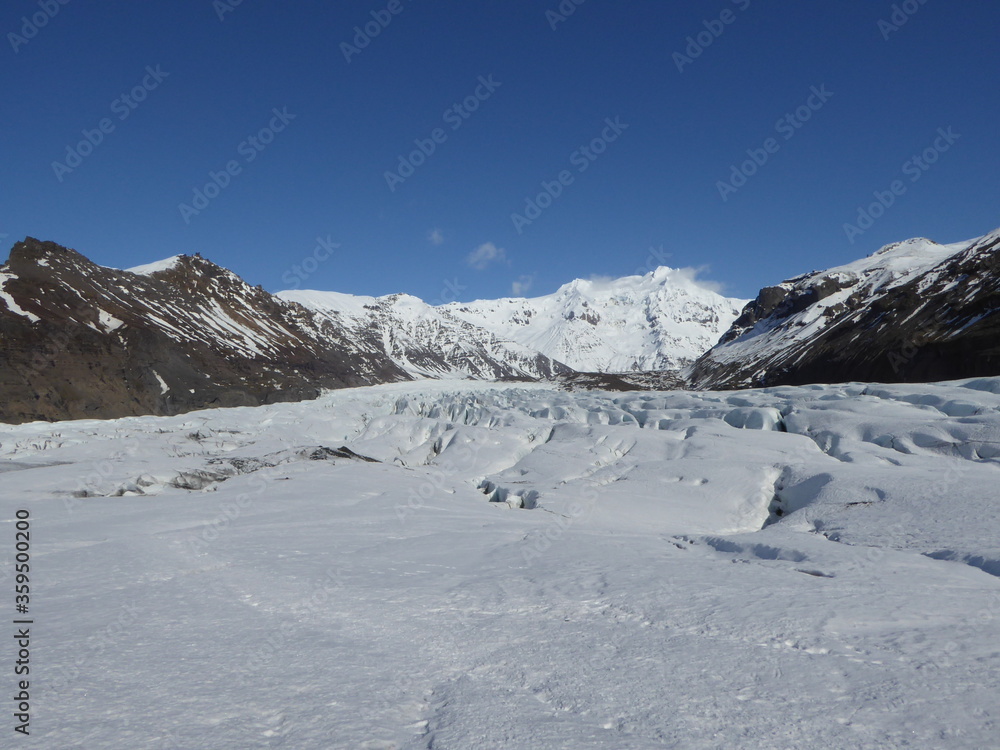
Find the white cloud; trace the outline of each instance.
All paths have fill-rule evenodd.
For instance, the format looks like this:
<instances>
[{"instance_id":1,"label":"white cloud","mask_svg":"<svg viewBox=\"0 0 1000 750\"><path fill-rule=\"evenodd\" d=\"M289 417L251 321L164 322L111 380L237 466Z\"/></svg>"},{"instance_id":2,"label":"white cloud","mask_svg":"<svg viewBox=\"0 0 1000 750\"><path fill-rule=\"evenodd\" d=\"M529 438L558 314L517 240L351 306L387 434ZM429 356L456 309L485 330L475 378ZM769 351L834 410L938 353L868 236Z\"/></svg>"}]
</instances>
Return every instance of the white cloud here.
<instances>
[{"instance_id":1,"label":"white cloud","mask_svg":"<svg viewBox=\"0 0 1000 750\"><path fill-rule=\"evenodd\" d=\"M436 228L429 232L428 236L428 240L431 244L436 245L441 245L444 241L444 237L443 233L440 229Z\"/></svg>"},{"instance_id":2,"label":"white cloud","mask_svg":"<svg viewBox=\"0 0 1000 750\"><path fill-rule=\"evenodd\" d=\"M701 278L701 274L710 272L710 267L706 265L696 267L672 268L664 266L659 267L654 271L661 279L669 279L672 284L688 285L718 294L725 295L725 284L707 279ZM620 278L592 273L586 280L590 283L593 290L599 290L606 289L616 283ZM642 275L641 272L634 275Z\"/></svg>"},{"instance_id":3,"label":"white cloud","mask_svg":"<svg viewBox=\"0 0 1000 750\"><path fill-rule=\"evenodd\" d=\"M477 270L484 270L491 264L495 262L502 262L506 260L505 252L503 248L497 248L493 242L488 242L479 246L468 255L466 260L468 265Z\"/></svg>"},{"instance_id":4,"label":"white cloud","mask_svg":"<svg viewBox=\"0 0 1000 750\"><path fill-rule=\"evenodd\" d=\"M698 278L699 274L707 272L711 269L707 265L698 267L688 267L680 268L675 271L676 276L689 282L696 286L722 295L726 286L722 283L700 278Z\"/></svg>"},{"instance_id":5,"label":"white cloud","mask_svg":"<svg viewBox=\"0 0 1000 750\"><path fill-rule=\"evenodd\" d=\"M533 285L534 279L534 275L522 275L517 280L512 283L511 291L513 296L519 297L525 295Z\"/></svg>"}]
</instances>

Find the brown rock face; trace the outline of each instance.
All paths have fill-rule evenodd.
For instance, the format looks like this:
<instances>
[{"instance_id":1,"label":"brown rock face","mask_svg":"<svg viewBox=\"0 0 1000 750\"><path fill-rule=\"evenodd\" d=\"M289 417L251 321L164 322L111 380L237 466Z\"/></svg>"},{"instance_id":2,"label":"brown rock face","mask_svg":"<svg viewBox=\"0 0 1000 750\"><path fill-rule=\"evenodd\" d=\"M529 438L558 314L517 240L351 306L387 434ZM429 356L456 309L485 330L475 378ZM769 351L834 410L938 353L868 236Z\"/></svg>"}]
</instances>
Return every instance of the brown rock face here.
<instances>
[{"instance_id":1,"label":"brown rock face","mask_svg":"<svg viewBox=\"0 0 1000 750\"><path fill-rule=\"evenodd\" d=\"M781 286L764 288L717 345L694 364L689 380L698 388L720 388L848 382L920 382L1000 375L1000 230L973 241L900 283L878 286L841 274L816 274L789 280ZM838 291L842 299L815 309L810 308ZM891 254L897 246L890 246L879 252Z\"/></svg>"},{"instance_id":2,"label":"brown rock face","mask_svg":"<svg viewBox=\"0 0 1000 750\"><path fill-rule=\"evenodd\" d=\"M0 422L86 418L109 418L145 414L167 415L205 407L248 405L314 398L324 389L410 379L376 347L348 338L345 333L296 304L280 300L199 256L180 256L168 268L143 275L97 266L79 253L56 244L28 238L13 247L8 262L0 268Z\"/></svg>"}]
</instances>

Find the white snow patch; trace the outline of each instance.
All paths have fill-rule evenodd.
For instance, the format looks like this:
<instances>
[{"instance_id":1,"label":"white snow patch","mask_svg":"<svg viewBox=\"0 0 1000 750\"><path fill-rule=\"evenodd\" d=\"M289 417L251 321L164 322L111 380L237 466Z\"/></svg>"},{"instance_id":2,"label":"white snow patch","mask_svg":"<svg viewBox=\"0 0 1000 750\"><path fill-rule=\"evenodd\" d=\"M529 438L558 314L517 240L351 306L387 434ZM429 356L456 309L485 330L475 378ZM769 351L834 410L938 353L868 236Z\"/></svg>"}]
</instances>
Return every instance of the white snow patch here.
<instances>
[{"instance_id":1,"label":"white snow patch","mask_svg":"<svg viewBox=\"0 0 1000 750\"><path fill-rule=\"evenodd\" d=\"M160 386L161 394L166 394L170 389L166 382L162 378L154 369L152 373Z\"/></svg>"},{"instance_id":2,"label":"white snow patch","mask_svg":"<svg viewBox=\"0 0 1000 750\"><path fill-rule=\"evenodd\" d=\"M36 315L20 308L12 296L4 290L6 283L13 277L9 274L0 272L0 297L4 302L10 311L23 317L28 318L30 322L36 322L41 319Z\"/></svg>"},{"instance_id":3,"label":"white snow patch","mask_svg":"<svg viewBox=\"0 0 1000 750\"><path fill-rule=\"evenodd\" d=\"M100 325L104 330L109 332L116 330L125 324L120 320L105 311L102 309L98 311L98 316Z\"/></svg>"},{"instance_id":4,"label":"white snow patch","mask_svg":"<svg viewBox=\"0 0 1000 750\"><path fill-rule=\"evenodd\" d=\"M137 266L131 268L125 269L127 272L139 275L149 275L158 272L172 269L176 266L181 257L177 255L151 263Z\"/></svg>"}]
</instances>

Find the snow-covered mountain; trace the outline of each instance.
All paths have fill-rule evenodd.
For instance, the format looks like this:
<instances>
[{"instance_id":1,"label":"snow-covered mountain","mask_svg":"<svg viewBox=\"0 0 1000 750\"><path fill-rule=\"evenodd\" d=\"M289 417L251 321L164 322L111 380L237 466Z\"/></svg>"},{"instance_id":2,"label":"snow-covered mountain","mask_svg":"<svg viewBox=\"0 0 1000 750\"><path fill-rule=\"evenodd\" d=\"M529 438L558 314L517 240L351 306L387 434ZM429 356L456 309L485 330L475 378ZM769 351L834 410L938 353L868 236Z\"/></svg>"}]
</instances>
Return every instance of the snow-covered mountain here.
<instances>
[{"instance_id":1,"label":"snow-covered mountain","mask_svg":"<svg viewBox=\"0 0 1000 750\"><path fill-rule=\"evenodd\" d=\"M702 356L690 371L691 382L700 387L735 387L853 381L914 382L997 374L1000 370L1000 229L975 240L943 245L924 239L914 239L886 246L866 258L828 270L806 274L763 289L755 300L748 304L719 344Z\"/></svg>"},{"instance_id":2,"label":"snow-covered mountain","mask_svg":"<svg viewBox=\"0 0 1000 750\"><path fill-rule=\"evenodd\" d=\"M632 276L611 280L573 280L549 295L533 298L507 298L466 303L453 302L442 308L455 316L540 352L579 371L596 372L618 372L677 369L691 362L716 343L737 317L746 300L727 298L700 285L688 270L660 267L642 276Z\"/></svg>"},{"instance_id":3,"label":"snow-covered mountain","mask_svg":"<svg viewBox=\"0 0 1000 750\"><path fill-rule=\"evenodd\" d=\"M610 280L574 280L546 296L431 305L404 293L375 298L328 292L291 291L273 295L199 256L178 256L124 271L98 266L73 250L29 238L15 246L0 273L0 421L177 413L203 407L315 398L323 389L425 378L468 378L486 380L559 378L568 387L669 387L683 368L695 388L857 381L925 381L1000 374L1000 230L975 240L945 246L921 238L887 246L867 258L767 287L751 302L726 298L698 284L690 271L661 267L644 275ZM606 373L660 372L646 385L632 378L607 380Z\"/></svg>"},{"instance_id":4,"label":"snow-covered mountain","mask_svg":"<svg viewBox=\"0 0 1000 750\"><path fill-rule=\"evenodd\" d=\"M334 325L336 329L349 331L352 337L378 349L405 371L415 377L447 378L462 377L489 380L516 378L547 378L572 369L535 350L506 338L502 338L487 328L470 323L444 308L432 306L415 297L404 294L395 294L378 298L320 291L287 291L277 294L282 299L300 304Z\"/></svg>"},{"instance_id":5,"label":"snow-covered mountain","mask_svg":"<svg viewBox=\"0 0 1000 750\"><path fill-rule=\"evenodd\" d=\"M0 351L5 365L0 374L0 420L13 421L176 413L212 405L256 404L315 397L322 389L420 378L541 379L571 374L576 370L598 372L676 369L708 348L735 317L739 303L703 289L686 273L666 268L614 281L573 281L547 297L432 306L404 293L377 298L327 292L293 291L272 295L196 254L170 258L123 271L94 264L77 251L29 237L12 249L8 263L0 268Z\"/></svg>"},{"instance_id":6,"label":"snow-covered mountain","mask_svg":"<svg viewBox=\"0 0 1000 750\"><path fill-rule=\"evenodd\" d=\"M417 377L470 377L488 379L516 377L547 377L567 372L625 372L680 369L711 347L728 328L746 301L726 298L698 284L689 271L661 267L645 275L609 280L574 280L552 294L535 298L508 298L432 306L413 296L398 294L375 298L316 291L288 291L277 294L283 299L296 302L384 350L401 368Z\"/></svg>"},{"instance_id":7,"label":"snow-covered mountain","mask_svg":"<svg viewBox=\"0 0 1000 750\"><path fill-rule=\"evenodd\" d=\"M316 397L322 389L410 379L383 353L296 304L278 299L198 255L177 257L125 271L99 266L72 249L30 238L15 245L0 273L0 421L17 422L42 419L103 418L140 414L170 414L210 406L248 405Z\"/></svg>"}]
</instances>

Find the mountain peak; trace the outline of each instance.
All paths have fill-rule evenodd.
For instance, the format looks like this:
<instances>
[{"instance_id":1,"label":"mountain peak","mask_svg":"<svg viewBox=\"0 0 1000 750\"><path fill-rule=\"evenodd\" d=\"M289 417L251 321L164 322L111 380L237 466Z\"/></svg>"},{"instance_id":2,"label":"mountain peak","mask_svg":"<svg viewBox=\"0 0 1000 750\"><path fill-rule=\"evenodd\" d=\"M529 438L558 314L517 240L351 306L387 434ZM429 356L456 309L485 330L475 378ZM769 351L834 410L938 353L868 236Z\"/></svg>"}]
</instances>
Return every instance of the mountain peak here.
<instances>
[{"instance_id":1,"label":"mountain peak","mask_svg":"<svg viewBox=\"0 0 1000 750\"><path fill-rule=\"evenodd\" d=\"M417 377L496 379L538 379L570 371L565 365L509 340L504 340L488 329L470 323L453 314L445 307L435 307L409 294L400 293L379 297L359 297L342 293L311 291L285 291L278 294L281 299L300 304L315 314L345 327L355 341L364 342L385 353L403 370Z\"/></svg>"},{"instance_id":2,"label":"mountain peak","mask_svg":"<svg viewBox=\"0 0 1000 750\"><path fill-rule=\"evenodd\" d=\"M901 250L905 251L912 247L918 247L926 245L937 245L939 244L927 238L920 237L918 238L911 238L906 240L890 243L875 251L872 256L886 255Z\"/></svg>"},{"instance_id":3,"label":"mountain peak","mask_svg":"<svg viewBox=\"0 0 1000 750\"><path fill-rule=\"evenodd\" d=\"M15 243L10 251L8 259L4 267L8 271L14 273L29 272L38 267L46 267L52 264L94 265L77 251L62 246L50 241L44 241L28 236L23 241Z\"/></svg>"},{"instance_id":4,"label":"mountain peak","mask_svg":"<svg viewBox=\"0 0 1000 750\"><path fill-rule=\"evenodd\" d=\"M179 256L139 274L97 265L74 250L28 237L12 249L9 262L0 269L0 352L5 364L0 376L4 397L0 404L0 420L15 421L176 413L196 408L244 405L315 397L321 389L406 379L407 375L383 354L350 340L342 329L243 281L239 276L199 256Z\"/></svg>"},{"instance_id":5,"label":"mountain peak","mask_svg":"<svg viewBox=\"0 0 1000 750\"><path fill-rule=\"evenodd\" d=\"M673 370L690 363L714 344L737 317L746 300L729 299L698 284L692 271L661 266L642 275L611 278L576 279L561 286L552 294L531 298L509 298L450 304L442 306L455 316L494 332L498 336L534 349L579 371L600 372L625 372L639 370Z\"/></svg>"},{"instance_id":6,"label":"mountain peak","mask_svg":"<svg viewBox=\"0 0 1000 750\"><path fill-rule=\"evenodd\" d=\"M823 271L809 273L765 289L749 304L718 345L701 357L690 373L695 384L704 387L738 387L856 380L886 382L937 380L995 374L1000 360L997 344L1000 316L995 290L1000 264L1000 233L994 232L977 239L944 245L921 237L887 245L867 257Z\"/></svg>"},{"instance_id":7,"label":"mountain peak","mask_svg":"<svg viewBox=\"0 0 1000 750\"><path fill-rule=\"evenodd\" d=\"M655 282L661 283L672 279L678 270L668 266L659 266L645 274L644 278L648 278Z\"/></svg>"}]
</instances>

